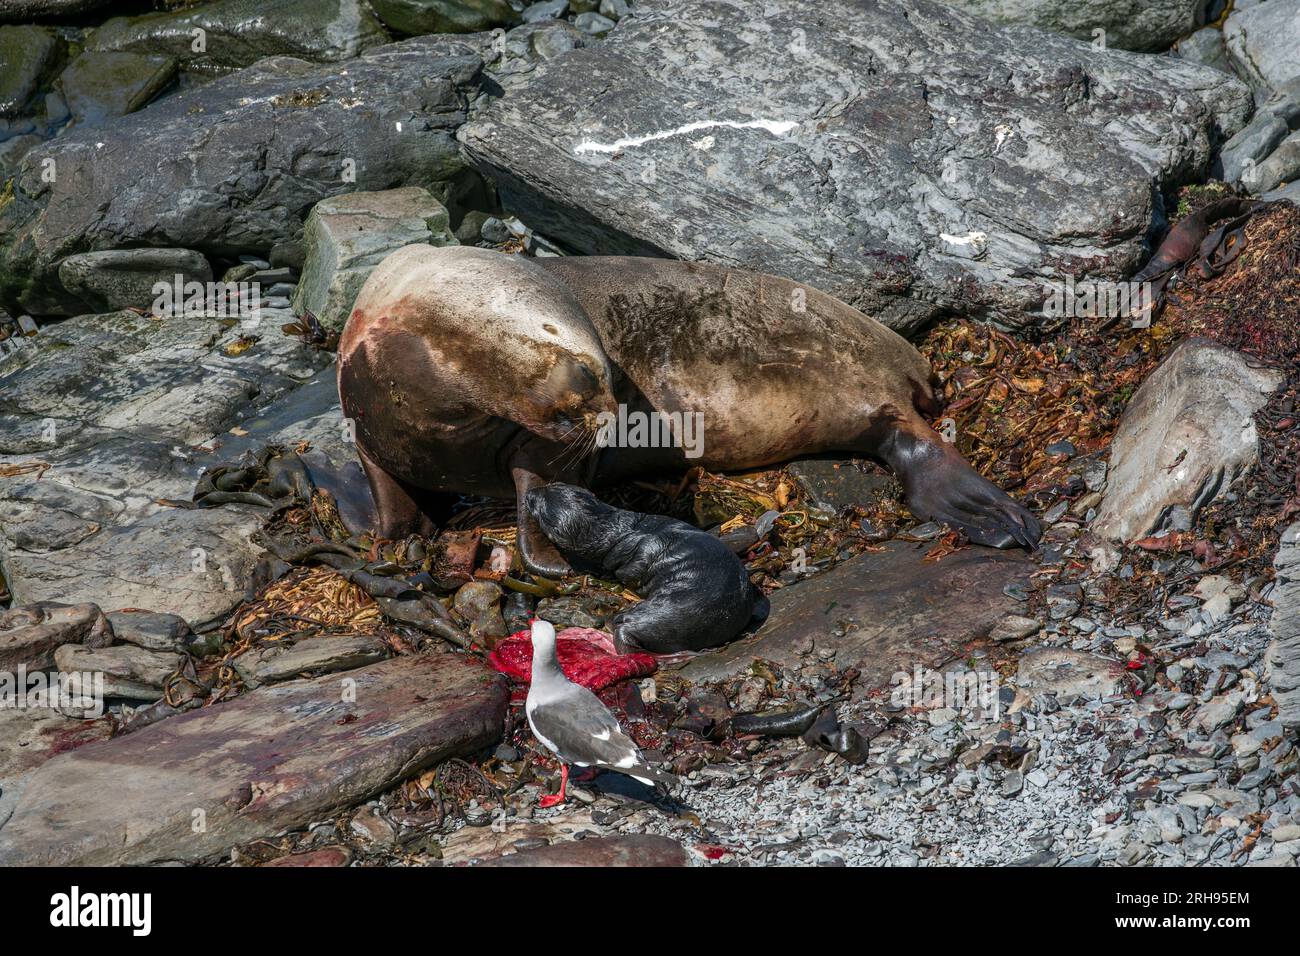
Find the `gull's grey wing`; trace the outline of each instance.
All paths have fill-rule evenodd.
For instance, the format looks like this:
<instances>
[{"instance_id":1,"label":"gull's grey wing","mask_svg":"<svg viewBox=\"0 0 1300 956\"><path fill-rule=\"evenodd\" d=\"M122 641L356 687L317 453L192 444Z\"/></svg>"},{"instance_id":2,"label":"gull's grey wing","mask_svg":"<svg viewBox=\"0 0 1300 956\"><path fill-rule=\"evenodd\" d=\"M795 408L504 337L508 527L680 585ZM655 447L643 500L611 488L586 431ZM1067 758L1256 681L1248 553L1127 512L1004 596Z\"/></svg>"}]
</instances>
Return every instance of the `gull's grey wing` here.
<instances>
[{"instance_id":1,"label":"gull's grey wing","mask_svg":"<svg viewBox=\"0 0 1300 956\"><path fill-rule=\"evenodd\" d=\"M591 691L578 685L568 684L559 694L539 701L526 712L535 734L551 749L567 762L586 766L635 767L643 762L633 741L624 734L617 720Z\"/></svg>"}]
</instances>

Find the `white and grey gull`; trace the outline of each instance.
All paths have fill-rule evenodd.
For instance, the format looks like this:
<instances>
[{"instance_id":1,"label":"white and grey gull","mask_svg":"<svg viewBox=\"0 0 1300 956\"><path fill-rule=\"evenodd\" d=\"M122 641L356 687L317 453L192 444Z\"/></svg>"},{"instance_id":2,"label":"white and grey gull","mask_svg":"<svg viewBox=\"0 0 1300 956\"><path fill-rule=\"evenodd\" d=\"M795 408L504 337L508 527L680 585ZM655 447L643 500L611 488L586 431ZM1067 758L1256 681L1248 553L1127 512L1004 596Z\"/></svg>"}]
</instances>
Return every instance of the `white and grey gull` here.
<instances>
[{"instance_id":1,"label":"white and grey gull","mask_svg":"<svg viewBox=\"0 0 1300 956\"><path fill-rule=\"evenodd\" d=\"M670 788L679 784L677 778L648 765L635 744L622 730L617 719L592 691L569 680L560 667L556 652L556 631L551 623L538 619L531 626L532 657L531 680L525 706L526 716L535 738L559 757L562 763L561 785L558 794L543 796L539 802L544 808L564 802L570 765L617 771L646 784Z\"/></svg>"}]
</instances>

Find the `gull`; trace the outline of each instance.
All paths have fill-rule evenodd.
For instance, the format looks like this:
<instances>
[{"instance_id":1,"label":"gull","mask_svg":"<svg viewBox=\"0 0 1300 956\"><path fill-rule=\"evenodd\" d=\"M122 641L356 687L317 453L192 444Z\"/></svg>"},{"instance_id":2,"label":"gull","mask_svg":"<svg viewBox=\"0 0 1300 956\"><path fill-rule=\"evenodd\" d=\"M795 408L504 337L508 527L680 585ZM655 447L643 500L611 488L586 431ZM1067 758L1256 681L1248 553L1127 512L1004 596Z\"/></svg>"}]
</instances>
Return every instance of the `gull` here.
<instances>
[{"instance_id":1,"label":"gull","mask_svg":"<svg viewBox=\"0 0 1300 956\"><path fill-rule=\"evenodd\" d=\"M645 784L670 788L678 784L677 778L647 764L633 741L623 733L618 721L592 691L569 680L562 672L556 654L556 631L551 623L536 618L530 627L533 652L531 682L525 705L526 716L535 738L559 757L562 763L561 787L557 794L543 796L538 804L544 808L565 802L569 765L610 770L625 774Z\"/></svg>"}]
</instances>

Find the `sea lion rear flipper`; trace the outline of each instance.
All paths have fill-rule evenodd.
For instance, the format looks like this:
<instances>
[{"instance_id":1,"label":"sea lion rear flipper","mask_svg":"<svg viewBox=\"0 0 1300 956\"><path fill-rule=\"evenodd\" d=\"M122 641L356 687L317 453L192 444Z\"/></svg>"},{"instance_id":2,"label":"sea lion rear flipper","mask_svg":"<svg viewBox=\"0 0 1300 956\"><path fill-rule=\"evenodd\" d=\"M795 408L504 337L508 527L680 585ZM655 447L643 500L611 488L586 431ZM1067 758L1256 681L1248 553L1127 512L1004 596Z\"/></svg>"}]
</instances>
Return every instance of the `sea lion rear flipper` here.
<instances>
[{"instance_id":1,"label":"sea lion rear flipper","mask_svg":"<svg viewBox=\"0 0 1300 956\"><path fill-rule=\"evenodd\" d=\"M525 504L525 497L530 490L545 485L546 481L516 456L511 465L511 474L516 487L518 532L517 540L523 565L531 574L548 578L561 578L572 573L573 569L547 537Z\"/></svg>"},{"instance_id":2,"label":"sea lion rear flipper","mask_svg":"<svg viewBox=\"0 0 1300 956\"><path fill-rule=\"evenodd\" d=\"M1041 534L1041 525L1029 511L975 471L961 456L954 446L944 441L918 416L915 421L897 422L897 429L881 446L880 453L902 481L910 510L924 519L945 522L963 531L973 543L1001 548L1020 546L1034 550Z\"/></svg>"}]
</instances>

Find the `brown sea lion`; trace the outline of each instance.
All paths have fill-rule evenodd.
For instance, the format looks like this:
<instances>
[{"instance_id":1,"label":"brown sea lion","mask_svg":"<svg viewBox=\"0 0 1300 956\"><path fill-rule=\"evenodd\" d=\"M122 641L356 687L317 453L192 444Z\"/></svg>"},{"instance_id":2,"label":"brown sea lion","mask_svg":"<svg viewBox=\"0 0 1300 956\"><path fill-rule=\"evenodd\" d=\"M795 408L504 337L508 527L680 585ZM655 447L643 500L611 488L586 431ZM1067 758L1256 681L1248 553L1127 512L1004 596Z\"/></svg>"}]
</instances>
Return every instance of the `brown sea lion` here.
<instances>
[{"instance_id":1,"label":"brown sea lion","mask_svg":"<svg viewBox=\"0 0 1300 956\"><path fill-rule=\"evenodd\" d=\"M414 245L396 251L375 269L359 295L339 344L338 379L344 414L354 421L359 454L374 491L383 534L393 536L428 527L441 491L517 498L521 556L530 571L549 576L569 571L522 504L528 489L557 480L586 486L699 465L713 471L748 469L827 451L857 452L879 458L897 472L914 513L959 527L975 542L1001 547L1037 543L1039 524L1024 508L976 473L925 421L940 410L931 388L932 371L920 354L900 336L839 300L785 279L703 263L628 257L523 258L475 248ZM688 459L684 447L596 447L602 414L615 415L622 404L626 413L702 414L704 440L698 456Z\"/></svg>"}]
</instances>

